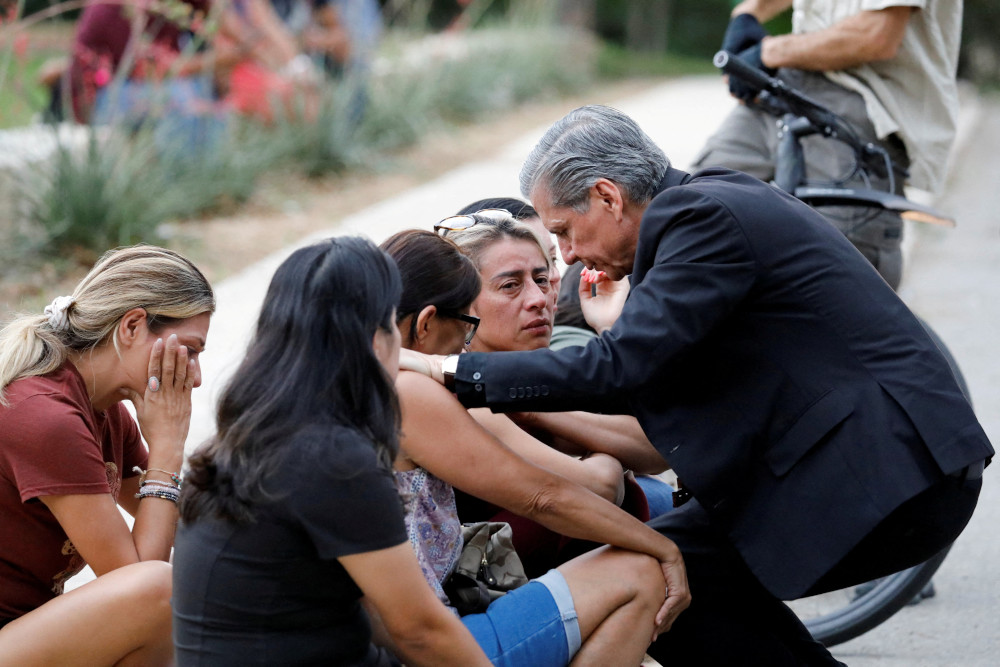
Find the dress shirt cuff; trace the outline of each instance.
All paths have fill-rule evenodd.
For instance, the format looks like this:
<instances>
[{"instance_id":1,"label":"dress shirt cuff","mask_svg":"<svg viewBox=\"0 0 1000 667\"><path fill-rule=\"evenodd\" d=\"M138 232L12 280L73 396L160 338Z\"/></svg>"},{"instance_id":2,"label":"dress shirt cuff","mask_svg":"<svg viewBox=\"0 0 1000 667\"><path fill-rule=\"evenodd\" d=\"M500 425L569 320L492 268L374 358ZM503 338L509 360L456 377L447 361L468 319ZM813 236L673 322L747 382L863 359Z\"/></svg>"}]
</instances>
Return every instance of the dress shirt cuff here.
<instances>
[{"instance_id":1,"label":"dress shirt cuff","mask_svg":"<svg viewBox=\"0 0 1000 667\"><path fill-rule=\"evenodd\" d=\"M459 401L467 408L487 407L484 368L486 360L485 353L464 353L460 355L454 379L454 390Z\"/></svg>"}]
</instances>

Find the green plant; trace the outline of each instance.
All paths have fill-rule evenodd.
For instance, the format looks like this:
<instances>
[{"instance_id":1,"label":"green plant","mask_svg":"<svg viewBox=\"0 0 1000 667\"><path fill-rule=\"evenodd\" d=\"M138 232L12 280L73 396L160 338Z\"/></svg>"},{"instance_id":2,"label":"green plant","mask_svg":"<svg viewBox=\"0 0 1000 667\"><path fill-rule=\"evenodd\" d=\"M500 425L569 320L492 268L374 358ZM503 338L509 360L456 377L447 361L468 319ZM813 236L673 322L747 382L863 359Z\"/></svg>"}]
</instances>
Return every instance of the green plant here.
<instances>
[{"instance_id":1,"label":"green plant","mask_svg":"<svg viewBox=\"0 0 1000 667\"><path fill-rule=\"evenodd\" d=\"M183 154L165 153L151 128L128 133L107 128L92 128L82 128L86 139L81 143L57 134L55 152L50 162L37 169L27 170L21 179L20 191L31 221L43 232L43 247L60 252L77 246L100 251L112 246L159 239L158 226L165 221L200 214L231 201L243 201L251 195L257 178L272 165L261 145L237 136L235 131L221 134L209 146L191 147Z\"/></svg>"},{"instance_id":2,"label":"green plant","mask_svg":"<svg viewBox=\"0 0 1000 667\"><path fill-rule=\"evenodd\" d=\"M160 220L157 210L163 203L151 194L163 192L165 184L162 173L139 143L126 144L115 140L101 141L96 130L89 130L83 147L76 148L64 139L57 139L54 158L50 164L33 173L26 179L24 192L29 203L32 219L44 229L46 242L57 249L79 246L91 248L119 245L155 237L155 229Z\"/></svg>"},{"instance_id":3,"label":"green plant","mask_svg":"<svg viewBox=\"0 0 1000 667\"><path fill-rule=\"evenodd\" d=\"M312 177L368 168L418 140L427 131L446 124L470 122L490 113L508 110L527 100L577 90L592 79L596 49L592 40L576 31L510 22L442 37L448 49L426 36L407 44L390 37L383 53L389 64L363 82L342 79L322 85L316 107L300 108L268 125L232 116L207 133L201 142L183 141L154 122L139 128L84 128L85 140L77 144L59 138L52 159L24 172L20 188L26 214L38 231L33 246L49 254L63 254L77 247L99 252L110 246L158 239L162 222L191 217L250 198L261 174L274 169L293 170Z\"/></svg>"},{"instance_id":4,"label":"green plant","mask_svg":"<svg viewBox=\"0 0 1000 667\"><path fill-rule=\"evenodd\" d=\"M162 219L161 211L167 204L164 194L168 181L166 175L153 158L153 152L145 146L149 137L141 136L126 141L114 134L102 140L97 130L88 129L83 147L74 146L63 138L57 138L55 154L50 164L42 167L25 178L23 191L28 202L32 220L44 230L46 243L59 250L75 246L102 248L156 238L155 228Z\"/></svg>"}]
</instances>

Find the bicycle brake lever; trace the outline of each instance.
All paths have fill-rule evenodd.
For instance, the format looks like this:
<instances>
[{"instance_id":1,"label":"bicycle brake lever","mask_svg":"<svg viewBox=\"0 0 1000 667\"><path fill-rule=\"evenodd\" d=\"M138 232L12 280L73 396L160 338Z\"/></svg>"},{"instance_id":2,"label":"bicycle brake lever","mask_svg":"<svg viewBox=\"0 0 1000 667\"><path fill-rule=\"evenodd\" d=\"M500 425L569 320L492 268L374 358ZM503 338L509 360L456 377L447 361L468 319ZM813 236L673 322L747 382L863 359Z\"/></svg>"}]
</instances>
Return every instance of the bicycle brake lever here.
<instances>
[{"instance_id":1,"label":"bicycle brake lever","mask_svg":"<svg viewBox=\"0 0 1000 667\"><path fill-rule=\"evenodd\" d=\"M757 108L768 114L779 118L790 111L788 105L780 98L765 90L761 92L755 100L748 105Z\"/></svg>"}]
</instances>

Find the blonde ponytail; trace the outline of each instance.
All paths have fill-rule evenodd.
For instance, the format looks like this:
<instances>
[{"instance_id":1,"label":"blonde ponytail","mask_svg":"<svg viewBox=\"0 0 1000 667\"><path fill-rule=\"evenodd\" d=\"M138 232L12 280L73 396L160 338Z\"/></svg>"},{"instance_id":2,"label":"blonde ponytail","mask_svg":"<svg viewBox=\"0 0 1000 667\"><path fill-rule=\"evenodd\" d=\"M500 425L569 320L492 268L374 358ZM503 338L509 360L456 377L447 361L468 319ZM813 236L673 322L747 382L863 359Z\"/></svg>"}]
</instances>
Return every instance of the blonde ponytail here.
<instances>
[{"instance_id":1,"label":"blonde ponytail","mask_svg":"<svg viewBox=\"0 0 1000 667\"><path fill-rule=\"evenodd\" d=\"M42 375L52 372L65 362L70 352L92 349L110 340L117 347L117 339L114 334L119 321L131 309L141 307L147 311L147 319L152 329L172 320L183 320L205 312L215 312L214 294L203 274L189 261L175 252L154 246L140 245L111 250L102 257L75 289L71 297L58 297L46 312L58 309L58 315L21 315L0 330L0 405L6 406L6 387L20 378Z\"/></svg>"},{"instance_id":2,"label":"blonde ponytail","mask_svg":"<svg viewBox=\"0 0 1000 667\"><path fill-rule=\"evenodd\" d=\"M5 393L6 387L13 381L22 377L41 375L54 371L66 360L68 350L55 333L47 329L48 320L47 316L36 316L26 315L17 318L0 331L0 405L7 406Z\"/></svg>"}]
</instances>

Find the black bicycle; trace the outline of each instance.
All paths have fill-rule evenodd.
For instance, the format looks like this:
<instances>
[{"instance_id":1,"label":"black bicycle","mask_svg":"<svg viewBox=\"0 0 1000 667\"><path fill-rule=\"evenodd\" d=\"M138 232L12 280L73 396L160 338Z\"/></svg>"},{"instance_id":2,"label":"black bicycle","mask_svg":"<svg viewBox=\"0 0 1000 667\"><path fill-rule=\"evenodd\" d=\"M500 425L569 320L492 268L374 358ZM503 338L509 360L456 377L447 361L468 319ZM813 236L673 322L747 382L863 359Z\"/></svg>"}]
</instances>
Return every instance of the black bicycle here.
<instances>
[{"instance_id":1,"label":"black bicycle","mask_svg":"<svg viewBox=\"0 0 1000 667\"><path fill-rule=\"evenodd\" d=\"M930 207L915 202L895 193L896 178L905 178L906 173L895 165L886 151L879 145L861 140L849 122L782 81L748 65L727 51L718 51L713 60L715 66L730 76L736 76L752 84L761 91L753 105L777 118L778 147L775 159L774 185L812 206L856 206L897 212L903 219L954 227L955 221ZM865 584L794 601L790 605L817 640L829 647L861 635L882 623L911 602L932 595L931 579L947 555L948 548L922 564ZM854 152L857 173L862 175L874 173L889 177L887 190L846 187L842 183L812 184L807 179L801 138L818 135L843 143ZM945 356L966 398L970 398L966 382L951 353L933 330L923 321L923 326Z\"/></svg>"}]
</instances>

